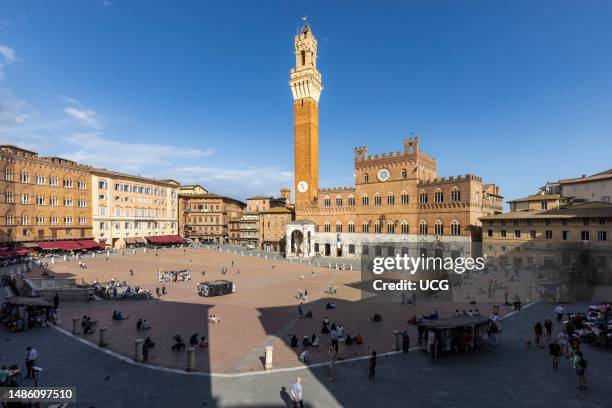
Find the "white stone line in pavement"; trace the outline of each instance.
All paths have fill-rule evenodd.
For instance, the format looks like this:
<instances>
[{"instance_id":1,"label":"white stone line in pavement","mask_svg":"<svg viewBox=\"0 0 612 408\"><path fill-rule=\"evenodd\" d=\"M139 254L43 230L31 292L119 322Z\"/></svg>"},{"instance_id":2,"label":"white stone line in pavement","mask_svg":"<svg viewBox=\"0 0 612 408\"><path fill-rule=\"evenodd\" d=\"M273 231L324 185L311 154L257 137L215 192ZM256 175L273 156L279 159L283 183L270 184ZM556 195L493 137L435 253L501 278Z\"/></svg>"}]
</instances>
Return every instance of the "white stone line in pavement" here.
<instances>
[{"instance_id":1,"label":"white stone line in pavement","mask_svg":"<svg viewBox=\"0 0 612 408\"><path fill-rule=\"evenodd\" d=\"M329 365L329 362L324 362L293 367L274 369L266 371L262 370L249 372L228 374L229 373L188 372L180 369L164 367L143 363L139 363L128 357L97 345L82 338L58 326L52 325L50 326L59 332L80 342L85 345L102 352L110 356L135 366L144 367L149 369L178 374L196 376L226 378L233 378L260 375L303 370L306 369L321 367ZM356 357L336 361L335 364L344 364L369 359L369 355ZM525 305L519 310L515 310L501 317L501 321L528 308L536 303L532 302ZM384 357L403 353L401 351L391 351L377 354L377 357ZM421 349L421 347L413 347L409 349L410 352Z\"/></svg>"}]
</instances>

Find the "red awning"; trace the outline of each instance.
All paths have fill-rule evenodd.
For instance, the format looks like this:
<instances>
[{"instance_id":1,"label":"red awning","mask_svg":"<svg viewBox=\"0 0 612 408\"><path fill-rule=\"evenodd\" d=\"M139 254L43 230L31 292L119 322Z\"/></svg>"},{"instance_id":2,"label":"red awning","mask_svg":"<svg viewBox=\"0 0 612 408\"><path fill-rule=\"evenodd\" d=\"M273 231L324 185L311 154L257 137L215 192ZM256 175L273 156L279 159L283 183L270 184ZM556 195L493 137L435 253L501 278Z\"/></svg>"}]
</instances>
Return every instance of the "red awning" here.
<instances>
[{"instance_id":1,"label":"red awning","mask_svg":"<svg viewBox=\"0 0 612 408\"><path fill-rule=\"evenodd\" d=\"M181 244L185 242L185 241L181 236L177 235L165 235L163 236L150 236L145 238L151 243L156 244Z\"/></svg>"},{"instance_id":2,"label":"red awning","mask_svg":"<svg viewBox=\"0 0 612 408\"><path fill-rule=\"evenodd\" d=\"M59 250L70 251L78 249L82 249L82 248L77 241L51 241L49 242L38 242L37 245L40 248L44 250Z\"/></svg>"},{"instance_id":3,"label":"red awning","mask_svg":"<svg viewBox=\"0 0 612 408\"><path fill-rule=\"evenodd\" d=\"M31 251L27 249L18 249L16 250L0 250L0 258L10 257L17 256L23 256L29 254Z\"/></svg>"},{"instance_id":4,"label":"red awning","mask_svg":"<svg viewBox=\"0 0 612 408\"><path fill-rule=\"evenodd\" d=\"M102 247L102 244L99 243L94 240L80 240L78 241L77 241L81 248L82 249L93 249Z\"/></svg>"}]
</instances>

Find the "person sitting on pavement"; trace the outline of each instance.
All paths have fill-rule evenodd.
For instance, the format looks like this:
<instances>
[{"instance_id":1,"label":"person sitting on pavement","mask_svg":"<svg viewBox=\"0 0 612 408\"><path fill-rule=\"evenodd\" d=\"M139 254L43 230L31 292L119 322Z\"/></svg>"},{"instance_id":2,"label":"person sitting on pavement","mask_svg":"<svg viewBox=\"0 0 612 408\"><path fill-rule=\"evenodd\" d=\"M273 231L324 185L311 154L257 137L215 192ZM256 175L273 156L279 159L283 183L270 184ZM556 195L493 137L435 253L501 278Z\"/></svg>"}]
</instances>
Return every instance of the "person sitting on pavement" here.
<instances>
[{"instance_id":1,"label":"person sitting on pavement","mask_svg":"<svg viewBox=\"0 0 612 408\"><path fill-rule=\"evenodd\" d=\"M206 336L202 336L198 345L199 348L204 348L208 347L209 344L207 339Z\"/></svg>"},{"instance_id":2,"label":"person sitting on pavement","mask_svg":"<svg viewBox=\"0 0 612 408\"><path fill-rule=\"evenodd\" d=\"M363 343L363 339L361 335L359 334L357 334L354 338L355 343L359 345Z\"/></svg>"},{"instance_id":3,"label":"person sitting on pavement","mask_svg":"<svg viewBox=\"0 0 612 408\"><path fill-rule=\"evenodd\" d=\"M199 341L198 342L199 333L194 333L190 338L189 342L191 347L195 347L198 345Z\"/></svg>"},{"instance_id":4,"label":"person sitting on pavement","mask_svg":"<svg viewBox=\"0 0 612 408\"><path fill-rule=\"evenodd\" d=\"M144 345L144 347L148 348L152 348L156 345L155 344L152 340L151 337L147 337L145 340Z\"/></svg>"},{"instance_id":5,"label":"person sitting on pavement","mask_svg":"<svg viewBox=\"0 0 612 408\"><path fill-rule=\"evenodd\" d=\"M319 340L317 336L313 332L311 339L311 346L314 347L318 347L319 345Z\"/></svg>"},{"instance_id":6,"label":"person sitting on pavement","mask_svg":"<svg viewBox=\"0 0 612 408\"><path fill-rule=\"evenodd\" d=\"M145 319L144 319L142 323L142 329L146 330L151 329L150 323Z\"/></svg>"},{"instance_id":7,"label":"person sitting on pavement","mask_svg":"<svg viewBox=\"0 0 612 408\"><path fill-rule=\"evenodd\" d=\"M290 339L290 343L291 347L297 347L298 345L298 340L296 335L294 333Z\"/></svg>"},{"instance_id":8,"label":"person sitting on pavement","mask_svg":"<svg viewBox=\"0 0 612 408\"><path fill-rule=\"evenodd\" d=\"M137 330L141 330L142 328L143 323L143 319L141 318L139 318L136 324L136 326Z\"/></svg>"},{"instance_id":9,"label":"person sitting on pavement","mask_svg":"<svg viewBox=\"0 0 612 408\"><path fill-rule=\"evenodd\" d=\"M371 321L376 322L378 322L382 321L382 315L381 317L380 313L376 312L371 319Z\"/></svg>"},{"instance_id":10,"label":"person sitting on pavement","mask_svg":"<svg viewBox=\"0 0 612 408\"><path fill-rule=\"evenodd\" d=\"M305 314L305 318L312 318L313 316L313 314L311 310L307 310L309 311Z\"/></svg>"},{"instance_id":11,"label":"person sitting on pavement","mask_svg":"<svg viewBox=\"0 0 612 408\"><path fill-rule=\"evenodd\" d=\"M302 343L303 348L306 349L311 345L310 341L308 337L309 336L304 336Z\"/></svg>"},{"instance_id":12,"label":"person sitting on pavement","mask_svg":"<svg viewBox=\"0 0 612 408\"><path fill-rule=\"evenodd\" d=\"M173 337L175 341L175 344L171 347L172 351L180 351L185 349L185 345L184 341L181 336L177 334Z\"/></svg>"}]
</instances>

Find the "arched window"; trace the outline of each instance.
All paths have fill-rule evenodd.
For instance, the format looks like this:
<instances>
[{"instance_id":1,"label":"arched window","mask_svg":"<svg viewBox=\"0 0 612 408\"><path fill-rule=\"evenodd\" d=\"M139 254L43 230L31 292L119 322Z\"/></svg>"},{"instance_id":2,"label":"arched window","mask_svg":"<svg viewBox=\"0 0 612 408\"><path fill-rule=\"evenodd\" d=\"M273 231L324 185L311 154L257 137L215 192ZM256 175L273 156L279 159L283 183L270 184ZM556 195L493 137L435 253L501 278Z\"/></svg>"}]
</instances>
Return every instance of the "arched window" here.
<instances>
[{"instance_id":1,"label":"arched window","mask_svg":"<svg viewBox=\"0 0 612 408\"><path fill-rule=\"evenodd\" d=\"M419 233L422 235L427 235L428 231L427 221L423 220L420 222L419 229Z\"/></svg>"},{"instance_id":2,"label":"arched window","mask_svg":"<svg viewBox=\"0 0 612 408\"><path fill-rule=\"evenodd\" d=\"M301 65L305 65L306 63L306 53L303 49L301 52Z\"/></svg>"},{"instance_id":3,"label":"arched window","mask_svg":"<svg viewBox=\"0 0 612 408\"><path fill-rule=\"evenodd\" d=\"M455 236L459 236L461 232L461 228L460 223L456 220L454 220L451 225L451 235Z\"/></svg>"},{"instance_id":4,"label":"arched window","mask_svg":"<svg viewBox=\"0 0 612 408\"><path fill-rule=\"evenodd\" d=\"M387 196L387 204L390 205L394 205L394 196L392 192L389 192Z\"/></svg>"},{"instance_id":5,"label":"arched window","mask_svg":"<svg viewBox=\"0 0 612 408\"><path fill-rule=\"evenodd\" d=\"M407 177L407 171L406 169L402 169L401 176L404 179L408 178Z\"/></svg>"},{"instance_id":6,"label":"arched window","mask_svg":"<svg viewBox=\"0 0 612 408\"><path fill-rule=\"evenodd\" d=\"M337 233L341 233L342 231L342 223L341 221L337 221L336 224L336 231Z\"/></svg>"},{"instance_id":7,"label":"arched window","mask_svg":"<svg viewBox=\"0 0 612 408\"><path fill-rule=\"evenodd\" d=\"M363 221L362 226L362 233L369 233L369 223L367 221Z\"/></svg>"},{"instance_id":8,"label":"arched window","mask_svg":"<svg viewBox=\"0 0 612 408\"><path fill-rule=\"evenodd\" d=\"M437 235L444 235L444 231L443 224L440 220L437 220L434 226L434 234Z\"/></svg>"},{"instance_id":9,"label":"arched window","mask_svg":"<svg viewBox=\"0 0 612 408\"><path fill-rule=\"evenodd\" d=\"M353 244L349 244L348 249L349 254L355 254L355 245Z\"/></svg>"},{"instance_id":10,"label":"arched window","mask_svg":"<svg viewBox=\"0 0 612 408\"><path fill-rule=\"evenodd\" d=\"M355 206L355 199L353 195L351 195L353 194L349 195L347 200L348 204L348 206Z\"/></svg>"},{"instance_id":11,"label":"arched window","mask_svg":"<svg viewBox=\"0 0 612 408\"><path fill-rule=\"evenodd\" d=\"M324 207L330 207L331 205L331 201L329 196L325 196L323 201L324 203Z\"/></svg>"},{"instance_id":12,"label":"arched window","mask_svg":"<svg viewBox=\"0 0 612 408\"><path fill-rule=\"evenodd\" d=\"M355 225L353 221L349 221L348 224L348 232L351 233L355 233Z\"/></svg>"},{"instance_id":13,"label":"arched window","mask_svg":"<svg viewBox=\"0 0 612 408\"><path fill-rule=\"evenodd\" d=\"M343 200L341 195L337 195L336 200L336 206L342 206L343 204Z\"/></svg>"},{"instance_id":14,"label":"arched window","mask_svg":"<svg viewBox=\"0 0 612 408\"><path fill-rule=\"evenodd\" d=\"M382 199L380 193L376 193L375 198L375 200L374 205L378 206L382 205Z\"/></svg>"},{"instance_id":15,"label":"arched window","mask_svg":"<svg viewBox=\"0 0 612 408\"><path fill-rule=\"evenodd\" d=\"M423 191L419 195L419 203L422 204L427 204L428 200L427 193Z\"/></svg>"},{"instance_id":16,"label":"arched window","mask_svg":"<svg viewBox=\"0 0 612 408\"><path fill-rule=\"evenodd\" d=\"M395 226L394 222L390 221L389 221L387 225L387 233L390 234L395 234Z\"/></svg>"},{"instance_id":17,"label":"arched window","mask_svg":"<svg viewBox=\"0 0 612 408\"><path fill-rule=\"evenodd\" d=\"M329 221L325 221L324 226L324 232L331 232L331 226Z\"/></svg>"},{"instance_id":18,"label":"arched window","mask_svg":"<svg viewBox=\"0 0 612 408\"><path fill-rule=\"evenodd\" d=\"M402 221L401 226L401 233L404 234L409 234L409 226L407 221Z\"/></svg>"},{"instance_id":19,"label":"arched window","mask_svg":"<svg viewBox=\"0 0 612 408\"><path fill-rule=\"evenodd\" d=\"M379 221L376 221L374 225L374 233L378 234L382 233L382 226Z\"/></svg>"},{"instance_id":20,"label":"arched window","mask_svg":"<svg viewBox=\"0 0 612 408\"><path fill-rule=\"evenodd\" d=\"M317 223L315 223L315 232L319 232L319 224Z\"/></svg>"},{"instance_id":21,"label":"arched window","mask_svg":"<svg viewBox=\"0 0 612 408\"><path fill-rule=\"evenodd\" d=\"M367 195L368 194L364 194L362 197L362 205L364 206L368 206L369 204L369 199Z\"/></svg>"},{"instance_id":22,"label":"arched window","mask_svg":"<svg viewBox=\"0 0 612 408\"><path fill-rule=\"evenodd\" d=\"M369 177L368 173L364 173L363 178L364 182L368 183L367 182L369 181Z\"/></svg>"},{"instance_id":23,"label":"arched window","mask_svg":"<svg viewBox=\"0 0 612 408\"><path fill-rule=\"evenodd\" d=\"M444 201L443 192L440 190L439 190L434 193L434 199L435 203L441 203Z\"/></svg>"},{"instance_id":24,"label":"arched window","mask_svg":"<svg viewBox=\"0 0 612 408\"><path fill-rule=\"evenodd\" d=\"M402 205L406 205L409 204L409 197L407 192L403 191L401 194L401 203Z\"/></svg>"},{"instance_id":25,"label":"arched window","mask_svg":"<svg viewBox=\"0 0 612 408\"><path fill-rule=\"evenodd\" d=\"M451 201L456 202L457 202L461 200L461 195L459 189L456 187L454 187L451 192Z\"/></svg>"}]
</instances>

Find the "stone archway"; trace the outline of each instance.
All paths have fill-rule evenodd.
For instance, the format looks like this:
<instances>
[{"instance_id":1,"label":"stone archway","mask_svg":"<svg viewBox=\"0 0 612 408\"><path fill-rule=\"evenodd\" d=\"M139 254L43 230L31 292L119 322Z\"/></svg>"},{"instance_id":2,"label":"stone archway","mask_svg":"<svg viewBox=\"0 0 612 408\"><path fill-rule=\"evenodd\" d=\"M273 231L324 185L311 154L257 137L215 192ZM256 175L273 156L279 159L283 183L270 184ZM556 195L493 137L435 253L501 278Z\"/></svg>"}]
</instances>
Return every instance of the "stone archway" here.
<instances>
[{"instance_id":1,"label":"stone archway","mask_svg":"<svg viewBox=\"0 0 612 408\"><path fill-rule=\"evenodd\" d=\"M304 252L304 236L301 230L294 230L291 234L291 248L290 253L296 256L303 256Z\"/></svg>"}]
</instances>

